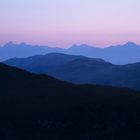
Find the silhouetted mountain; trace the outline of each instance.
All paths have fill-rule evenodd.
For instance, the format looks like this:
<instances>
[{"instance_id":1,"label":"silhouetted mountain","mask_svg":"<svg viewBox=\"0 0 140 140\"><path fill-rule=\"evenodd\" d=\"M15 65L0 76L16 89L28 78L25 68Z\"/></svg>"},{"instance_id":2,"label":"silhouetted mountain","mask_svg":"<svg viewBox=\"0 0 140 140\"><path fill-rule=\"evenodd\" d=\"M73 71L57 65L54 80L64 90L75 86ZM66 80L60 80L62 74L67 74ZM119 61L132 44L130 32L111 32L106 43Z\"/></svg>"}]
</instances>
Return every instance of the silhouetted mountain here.
<instances>
[{"instance_id":1,"label":"silhouetted mountain","mask_svg":"<svg viewBox=\"0 0 140 140\"><path fill-rule=\"evenodd\" d=\"M124 64L140 62L140 45L138 45L132 42L129 42L123 45L118 45L105 48L100 48L92 47L87 45L83 45L77 46L75 45L68 49L66 52L68 54L82 55L84 56L96 58L101 58L105 60L114 64Z\"/></svg>"},{"instance_id":2,"label":"silhouetted mountain","mask_svg":"<svg viewBox=\"0 0 140 140\"><path fill-rule=\"evenodd\" d=\"M105 139L110 140L125 140L123 139L132 140L139 140L140 136L140 129L139 125L140 119L140 93L131 90L109 87L89 85L75 85L59 81L46 75L36 75L26 71L0 64L0 132L0 139L3 140L72 140L94 140L92 139L101 140Z\"/></svg>"},{"instance_id":3,"label":"silhouetted mountain","mask_svg":"<svg viewBox=\"0 0 140 140\"><path fill-rule=\"evenodd\" d=\"M82 55L88 57L95 58L99 58L104 59L104 60L114 64L126 64L140 62L140 45L138 45L132 42L129 42L123 45L118 45L105 48L99 48L91 46L84 44L77 46L79 45L74 45L71 47L67 49L57 48L53 48L45 46L38 46L28 45L24 43L22 43L18 45L14 44L11 42L2 47L0 47L0 61L3 61L10 58L17 57L21 58L26 57L37 55L40 55L50 53L62 53L74 55Z\"/></svg>"},{"instance_id":4,"label":"silhouetted mountain","mask_svg":"<svg viewBox=\"0 0 140 140\"><path fill-rule=\"evenodd\" d=\"M54 77L65 81L81 84L85 84L90 83L90 84L109 85L119 87L125 87L140 90L140 73L139 75L140 67L140 63L125 65L119 66L121 65L114 65L101 59L97 59L89 58L81 56L66 55L66 54L51 53L43 56L36 56L23 59L14 58L6 61L3 63L13 66L17 67L36 73L45 73L50 75Z\"/></svg>"},{"instance_id":5,"label":"silhouetted mountain","mask_svg":"<svg viewBox=\"0 0 140 140\"><path fill-rule=\"evenodd\" d=\"M1 47L0 48L0 61L2 61L10 58L17 57L22 58L31 56L36 55L44 54L52 52L58 52L64 49L56 48L52 48L45 46L31 45L25 44L27 43L15 44L11 42L10 42L5 45Z\"/></svg>"},{"instance_id":6,"label":"silhouetted mountain","mask_svg":"<svg viewBox=\"0 0 140 140\"><path fill-rule=\"evenodd\" d=\"M79 58L84 58L84 56L80 56L68 55L56 53L49 53L51 54L43 55L39 55L26 58L16 58L10 59L4 62L5 64L9 64L9 65L18 67L24 69L25 69L32 72L39 73L47 73L51 72L58 67L66 63Z\"/></svg>"},{"instance_id":7,"label":"silhouetted mountain","mask_svg":"<svg viewBox=\"0 0 140 140\"><path fill-rule=\"evenodd\" d=\"M59 79L75 83L81 84L85 84L89 83L92 84L105 85L109 85L119 87L124 87L140 90L140 73L139 75L140 67L140 63L131 64L122 66L114 65L104 62L105 63L101 62L101 63L91 60L85 59L78 59L80 60L75 60L62 66L54 71L56 72L51 73L51 75Z\"/></svg>"}]
</instances>

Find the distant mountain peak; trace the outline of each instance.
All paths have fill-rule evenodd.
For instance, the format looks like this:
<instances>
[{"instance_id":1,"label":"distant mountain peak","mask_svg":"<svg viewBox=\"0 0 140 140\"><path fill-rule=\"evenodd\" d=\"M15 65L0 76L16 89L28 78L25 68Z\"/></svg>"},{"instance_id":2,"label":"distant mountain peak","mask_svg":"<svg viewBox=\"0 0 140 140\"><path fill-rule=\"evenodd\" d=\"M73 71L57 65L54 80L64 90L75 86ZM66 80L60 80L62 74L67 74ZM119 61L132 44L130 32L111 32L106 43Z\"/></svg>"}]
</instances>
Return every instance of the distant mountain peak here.
<instances>
[{"instance_id":1,"label":"distant mountain peak","mask_svg":"<svg viewBox=\"0 0 140 140\"><path fill-rule=\"evenodd\" d=\"M92 47L86 44L82 44L79 46L84 47Z\"/></svg>"},{"instance_id":2,"label":"distant mountain peak","mask_svg":"<svg viewBox=\"0 0 140 140\"><path fill-rule=\"evenodd\" d=\"M11 41L10 41L3 46L11 46L16 45Z\"/></svg>"},{"instance_id":3,"label":"distant mountain peak","mask_svg":"<svg viewBox=\"0 0 140 140\"><path fill-rule=\"evenodd\" d=\"M96 47L88 45L89 44L81 44L79 45L75 44L73 45L68 49L73 49L77 48L75 49L79 48L77 49L81 48L84 49L84 48L88 49L86 48L96 48Z\"/></svg>"},{"instance_id":4,"label":"distant mountain peak","mask_svg":"<svg viewBox=\"0 0 140 140\"><path fill-rule=\"evenodd\" d=\"M73 44L70 48L77 48L79 46L77 44Z\"/></svg>"},{"instance_id":5,"label":"distant mountain peak","mask_svg":"<svg viewBox=\"0 0 140 140\"><path fill-rule=\"evenodd\" d=\"M133 42L130 41L128 42L124 45L131 46L137 46L137 44Z\"/></svg>"},{"instance_id":6,"label":"distant mountain peak","mask_svg":"<svg viewBox=\"0 0 140 140\"><path fill-rule=\"evenodd\" d=\"M24 42L22 42L18 45L24 46L28 45Z\"/></svg>"}]
</instances>

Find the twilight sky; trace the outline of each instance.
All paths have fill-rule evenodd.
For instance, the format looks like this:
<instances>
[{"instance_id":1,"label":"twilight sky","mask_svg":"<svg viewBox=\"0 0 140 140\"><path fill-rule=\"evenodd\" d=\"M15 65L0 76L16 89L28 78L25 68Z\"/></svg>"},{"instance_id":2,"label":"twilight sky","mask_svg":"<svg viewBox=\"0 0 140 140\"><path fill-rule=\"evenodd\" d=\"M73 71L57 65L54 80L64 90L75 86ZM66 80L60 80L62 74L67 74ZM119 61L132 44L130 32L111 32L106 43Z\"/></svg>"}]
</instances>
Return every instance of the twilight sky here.
<instances>
[{"instance_id":1,"label":"twilight sky","mask_svg":"<svg viewBox=\"0 0 140 140\"><path fill-rule=\"evenodd\" d=\"M0 0L0 44L3 44L9 41L12 41L16 43L23 42L34 44L46 44L53 47L67 47L73 44L81 44L85 43L102 47L115 44L128 42L129 41L133 41L140 44L140 0Z\"/></svg>"}]
</instances>

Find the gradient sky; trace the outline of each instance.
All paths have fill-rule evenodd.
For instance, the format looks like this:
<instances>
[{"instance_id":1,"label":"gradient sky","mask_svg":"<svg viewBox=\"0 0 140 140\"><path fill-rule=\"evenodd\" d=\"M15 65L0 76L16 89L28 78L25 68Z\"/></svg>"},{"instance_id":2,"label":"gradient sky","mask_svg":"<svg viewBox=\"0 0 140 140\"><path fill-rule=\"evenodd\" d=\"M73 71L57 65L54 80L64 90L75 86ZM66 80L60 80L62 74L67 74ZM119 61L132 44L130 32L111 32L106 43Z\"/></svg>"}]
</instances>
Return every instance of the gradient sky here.
<instances>
[{"instance_id":1,"label":"gradient sky","mask_svg":"<svg viewBox=\"0 0 140 140\"><path fill-rule=\"evenodd\" d=\"M45 44L49 45L53 47L67 47L73 44L81 44L85 43L102 47L109 45L128 42L129 41L133 41L140 44L140 0L0 0L0 44L3 44L9 41L12 41L16 43L25 42L35 44Z\"/></svg>"}]
</instances>

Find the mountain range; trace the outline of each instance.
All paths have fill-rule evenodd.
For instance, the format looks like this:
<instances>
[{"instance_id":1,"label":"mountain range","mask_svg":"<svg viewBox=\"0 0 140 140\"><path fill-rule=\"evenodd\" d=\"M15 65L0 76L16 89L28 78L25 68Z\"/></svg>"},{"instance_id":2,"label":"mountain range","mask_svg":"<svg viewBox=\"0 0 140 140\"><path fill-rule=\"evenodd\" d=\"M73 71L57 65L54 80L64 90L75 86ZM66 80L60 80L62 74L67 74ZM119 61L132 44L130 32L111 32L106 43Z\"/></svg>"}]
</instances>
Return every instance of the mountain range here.
<instances>
[{"instance_id":1,"label":"mountain range","mask_svg":"<svg viewBox=\"0 0 140 140\"><path fill-rule=\"evenodd\" d=\"M61 48L52 48L47 46L31 45L25 43L15 44L13 42L9 42L3 46L0 47L0 61L1 61L15 57L23 58L26 57L40 54L44 54L49 53L55 51L53 52L57 51L56 52L61 50Z\"/></svg>"},{"instance_id":2,"label":"mountain range","mask_svg":"<svg viewBox=\"0 0 140 140\"><path fill-rule=\"evenodd\" d=\"M140 93L132 90L119 88L101 86L89 85L76 85L58 80L47 75L38 75L13 67L8 66L0 63L0 131L0 139L3 140L72 140L94 140L92 139L101 140L105 139L112 140L125 140L123 139L132 140L139 140L140 136L140 129L139 125L140 119Z\"/></svg>"},{"instance_id":3,"label":"mountain range","mask_svg":"<svg viewBox=\"0 0 140 140\"><path fill-rule=\"evenodd\" d=\"M26 58L15 58L2 62L8 65L13 66L30 71L31 72L39 74L49 74L49 75L61 80L70 82L78 84L88 84L107 85L121 87L132 88L130 89L140 90L140 73L139 75L140 67L140 63L129 64L125 65L115 65L101 59L90 58L83 56L69 55L57 53L51 53L49 54L43 55L39 55Z\"/></svg>"},{"instance_id":4,"label":"mountain range","mask_svg":"<svg viewBox=\"0 0 140 140\"><path fill-rule=\"evenodd\" d=\"M48 53L62 53L74 55L82 55L87 57L96 58L100 58L111 63L120 65L132 63L140 62L140 45L138 45L132 42L129 42L123 45L110 46L106 48L98 48L93 46L85 45L87 44L79 45L73 45L69 48L67 49L57 48L53 48L46 46L33 45L29 45L25 43L18 44L18 45L11 42L10 42L5 45L1 47L0 48L0 61L5 61L3 60L9 59L14 57L18 57L20 58L32 56L36 55L40 55Z\"/></svg>"}]
</instances>

